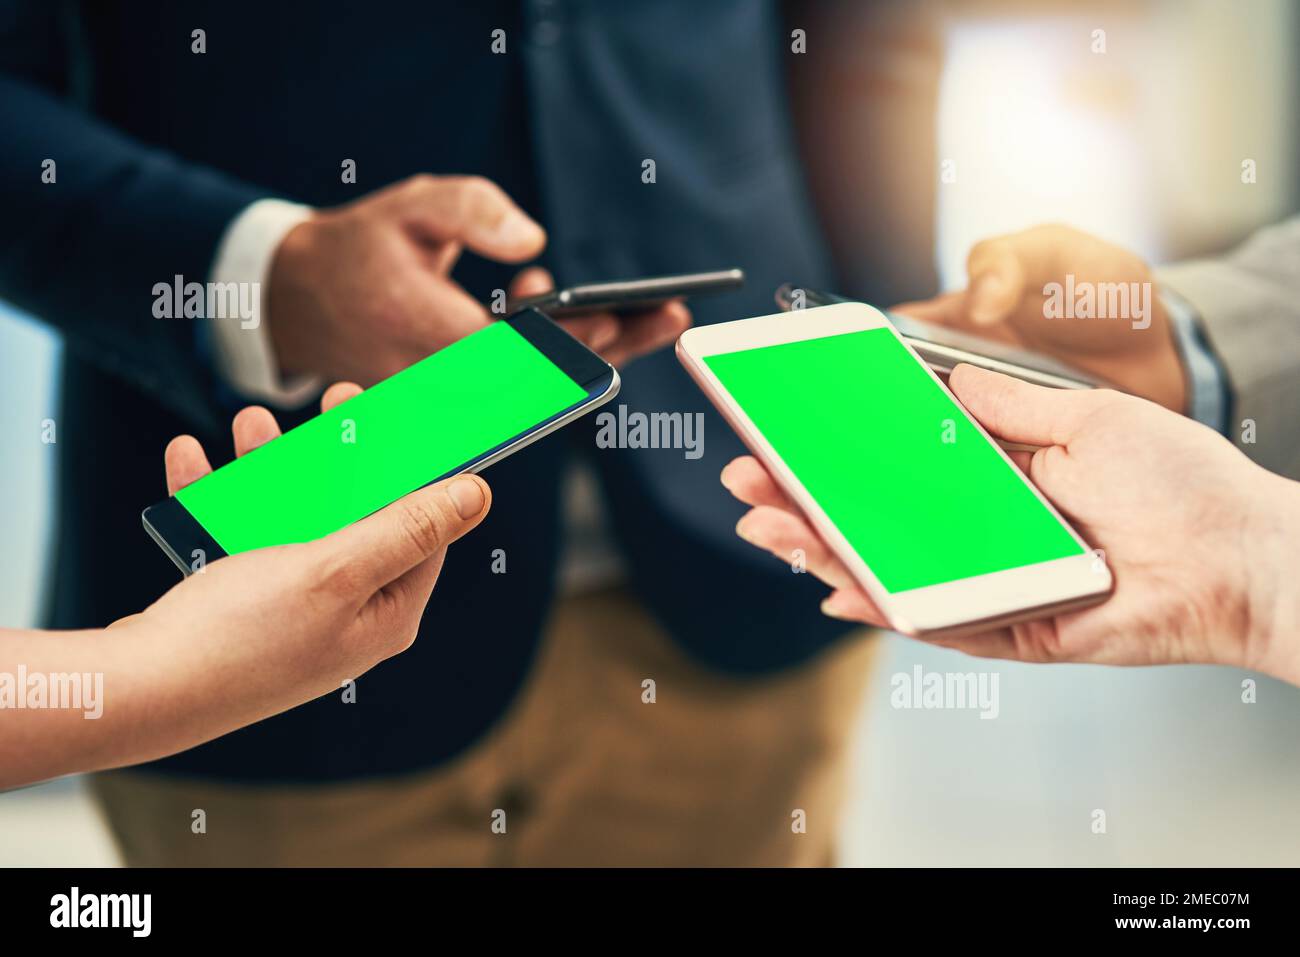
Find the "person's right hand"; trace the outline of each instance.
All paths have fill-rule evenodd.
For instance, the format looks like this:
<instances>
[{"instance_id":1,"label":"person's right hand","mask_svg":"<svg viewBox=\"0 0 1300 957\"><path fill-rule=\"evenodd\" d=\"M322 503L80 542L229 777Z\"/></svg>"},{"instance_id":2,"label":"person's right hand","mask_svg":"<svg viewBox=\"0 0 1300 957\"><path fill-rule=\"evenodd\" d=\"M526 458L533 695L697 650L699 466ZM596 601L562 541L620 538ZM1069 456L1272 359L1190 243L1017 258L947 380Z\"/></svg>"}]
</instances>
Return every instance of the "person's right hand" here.
<instances>
[{"instance_id":1,"label":"person's right hand","mask_svg":"<svg viewBox=\"0 0 1300 957\"><path fill-rule=\"evenodd\" d=\"M1249 667L1300 683L1300 657L1284 609L1296 563L1294 538L1300 526L1300 486L1263 470L1210 429L1140 399L1108 390L1084 391L1047 389L962 364L951 373L950 388L990 433L1008 441L1041 447L1036 453L1012 453L1031 479L1091 544L1100 547L1116 581L1115 592L1105 603L1091 608L980 634L940 639L936 643L978 655L1022 660L1121 664L1218 663ZM887 627L883 615L755 458L742 456L724 469L722 483L752 508L736 526L740 536L785 560L802 548L808 569L834 589L822 607L831 616Z\"/></svg>"},{"instance_id":2,"label":"person's right hand","mask_svg":"<svg viewBox=\"0 0 1300 957\"><path fill-rule=\"evenodd\" d=\"M315 374L330 380L353 380L369 386L490 322L487 311L449 277L463 248L493 259L517 264L538 255L546 243L546 233L494 184L480 177L437 177L420 174L336 208L321 210L286 234L275 254L268 279L268 325L283 374Z\"/></svg>"},{"instance_id":3,"label":"person's right hand","mask_svg":"<svg viewBox=\"0 0 1300 957\"><path fill-rule=\"evenodd\" d=\"M467 474L419 489L361 521L316 541L242 553L209 563L124 624L210 651L208 658L218 672L206 678L231 681L229 727L238 727L334 689L410 646L450 544L478 525L490 508L491 492L482 478ZM173 493L212 471L201 445L189 435L172 440L165 453L169 491ZM232 424L236 454L242 455L280 435L278 424L266 409L253 407L242 410ZM361 391L353 384L337 384L321 399L324 411ZM241 692L247 711L237 711Z\"/></svg>"},{"instance_id":4,"label":"person's right hand","mask_svg":"<svg viewBox=\"0 0 1300 957\"><path fill-rule=\"evenodd\" d=\"M281 373L317 375L327 380L351 380L369 386L490 323L494 317L450 277L463 249L500 262L521 263L542 253L547 234L497 186L483 177L417 175L340 207L318 211L285 235L272 260L267 291L267 323ZM669 344L690 324L690 314L681 302L671 302L629 319L602 312L558 321L571 334L616 363ZM537 267L518 273L510 287L511 298L533 295L551 288L550 276Z\"/></svg>"}]
</instances>

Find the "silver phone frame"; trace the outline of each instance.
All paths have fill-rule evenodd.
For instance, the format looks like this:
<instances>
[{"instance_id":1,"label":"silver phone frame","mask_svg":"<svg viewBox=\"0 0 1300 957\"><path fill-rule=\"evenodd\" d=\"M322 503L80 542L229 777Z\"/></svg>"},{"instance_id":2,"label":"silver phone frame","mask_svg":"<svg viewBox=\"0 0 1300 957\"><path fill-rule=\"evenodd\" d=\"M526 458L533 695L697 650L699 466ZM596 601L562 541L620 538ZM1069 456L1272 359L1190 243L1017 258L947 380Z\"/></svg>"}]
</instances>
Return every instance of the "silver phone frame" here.
<instances>
[{"instance_id":1,"label":"silver phone frame","mask_svg":"<svg viewBox=\"0 0 1300 957\"><path fill-rule=\"evenodd\" d=\"M694 328L680 335L675 349L683 366L748 448L762 464L888 620L892 629L908 636L931 638L978 632L1082 608L1106 600L1114 586L1113 574L1079 532L1005 454L1006 449L959 402L946 385L882 311L863 303L845 302L801 310L802 317L786 312ZM861 328L887 328L978 431L999 453L1034 495L1079 545L1082 552L1042 562L896 592L889 591L787 464L703 360L708 355L855 331ZM961 613L937 610L935 600L954 602Z\"/></svg>"}]
</instances>

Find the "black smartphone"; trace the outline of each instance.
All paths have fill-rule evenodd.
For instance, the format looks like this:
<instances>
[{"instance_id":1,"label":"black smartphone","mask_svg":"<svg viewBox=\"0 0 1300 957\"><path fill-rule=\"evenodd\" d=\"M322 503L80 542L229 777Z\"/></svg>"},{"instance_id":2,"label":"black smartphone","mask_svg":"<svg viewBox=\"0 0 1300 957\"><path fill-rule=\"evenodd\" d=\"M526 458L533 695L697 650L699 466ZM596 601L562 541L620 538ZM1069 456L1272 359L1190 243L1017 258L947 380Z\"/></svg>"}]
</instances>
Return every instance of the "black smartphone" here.
<instances>
[{"instance_id":1,"label":"black smartphone","mask_svg":"<svg viewBox=\"0 0 1300 957\"><path fill-rule=\"evenodd\" d=\"M725 270L602 282L577 285L532 297L510 301L507 305L507 314L525 308L535 308L555 318L561 318L598 311L610 311L618 313L631 313L647 311L671 300L721 292L740 287L744 281L743 269L734 268Z\"/></svg>"},{"instance_id":2,"label":"black smartphone","mask_svg":"<svg viewBox=\"0 0 1300 957\"><path fill-rule=\"evenodd\" d=\"M269 546L308 541L329 534L380 509L421 486L467 471L476 473L615 397L620 383L617 371L540 311L526 309L463 338L199 480L142 512L145 529L185 575L222 556Z\"/></svg>"},{"instance_id":3,"label":"black smartphone","mask_svg":"<svg viewBox=\"0 0 1300 957\"><path fill-rule=\"evenodd\" d=\"M946 377L957 364L965 363L1016 377L1035 384L1054 388L1081 389L1109 387L1104 381L1054 358L885 310L881 310L922 359L941 377ZM787 283L776 289L775 300L783 311L851 301L839 295L795 286Z\"/></svg>"}]
</instances>

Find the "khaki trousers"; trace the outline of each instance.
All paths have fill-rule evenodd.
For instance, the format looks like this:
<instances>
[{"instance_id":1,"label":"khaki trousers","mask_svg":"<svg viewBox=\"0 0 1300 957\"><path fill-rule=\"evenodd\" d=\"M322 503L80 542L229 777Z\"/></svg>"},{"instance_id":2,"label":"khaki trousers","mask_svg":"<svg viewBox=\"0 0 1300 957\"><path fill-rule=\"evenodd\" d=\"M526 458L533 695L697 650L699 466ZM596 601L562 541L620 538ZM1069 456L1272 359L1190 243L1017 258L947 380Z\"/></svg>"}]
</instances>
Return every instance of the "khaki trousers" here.
<instances>
[{"instance_id":1,"label":"khaki trousers","mask_svg":"<svg viewBox=\"0 0 1300 957\"><path fill-rule=\"evenodd\" d=\"M562 866L823 865L833 862L850 742L878 640L864 630L798 669L755 681L721 677L691 664L626 591L614 589L561 600L546 630L538 663L523 691L499 726L463 757L436 770L392 778L323 786L248 786L127 771L99 774L92 783L127 864L134 866ZM204 811L206 833L192 830L196 809Z\"/></svg>"}]
</instances>

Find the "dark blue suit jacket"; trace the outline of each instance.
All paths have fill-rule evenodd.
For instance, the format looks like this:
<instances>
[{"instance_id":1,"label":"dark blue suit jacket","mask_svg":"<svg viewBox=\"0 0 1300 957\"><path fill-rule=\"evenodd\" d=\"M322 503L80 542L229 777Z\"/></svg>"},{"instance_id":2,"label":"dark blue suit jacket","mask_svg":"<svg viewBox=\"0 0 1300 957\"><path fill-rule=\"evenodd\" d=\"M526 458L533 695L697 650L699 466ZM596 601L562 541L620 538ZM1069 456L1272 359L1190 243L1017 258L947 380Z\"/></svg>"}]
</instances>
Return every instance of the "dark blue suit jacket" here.
<instances>
[{"instance_id":1,"label":"dark blue suit jacket","mask_svg":"<svg viewBox=\"0 0 1300 957\"><path fill-rule=\"evenodd\" d=\"M0 3L0 113L6 147L0 159L7 221L0 242L0 295L62 329L67 343L60 436L63 453L53 625L91 627L140 609L175 582L175 571L140 529L139 510L161 495L161 449L176 432L196 431L218 458L229 453L228 414L191 322L151 317L154 282L206 277L221 232L248 203L271 194L322 205L341 203L416 172L477 172L498 182L551 231L546 262L562 282L739 266L750 276L745 291L696 305L698 323L772 312L772 289L782 281L849 288L882 302L931 292L929 194L935 175L932 130L939 50L932 33L847 5L806 12L810 54L795 56L779 8L757 2L366 3ZM805 661L843 630L817 612L822 587L737 541L732 528L741 510L718 485L719 470L741 447L666 351L627 367L621 399L633 409L706 413L704 457L687 461L680 450L595 451L590 419L491 469L495 506L486 524L454 548L412 650L361 678L355 705L333 695L158 764L158 769L255 781L345 779L431 767L463 750L501 717L528 672L552 592L560 532L557 492L565 456L587 453L599 471L634 585L681 645L705 665L749 674ZM480 297L507 283L512 270L467 258L456 277ZM490 573L494 548L507 550L508 574ZM344 158L357 161L357 185L339 182ZM57 160L57 184L39 182L43 159ZM492 30L506 30L507 55L490 52ZM207 53L190 52L193 29L205 29ZM642 183L643 159L656 160L657 183ZM839 240L838 271L825 237Z\"/></svg>"}]
</instances>

